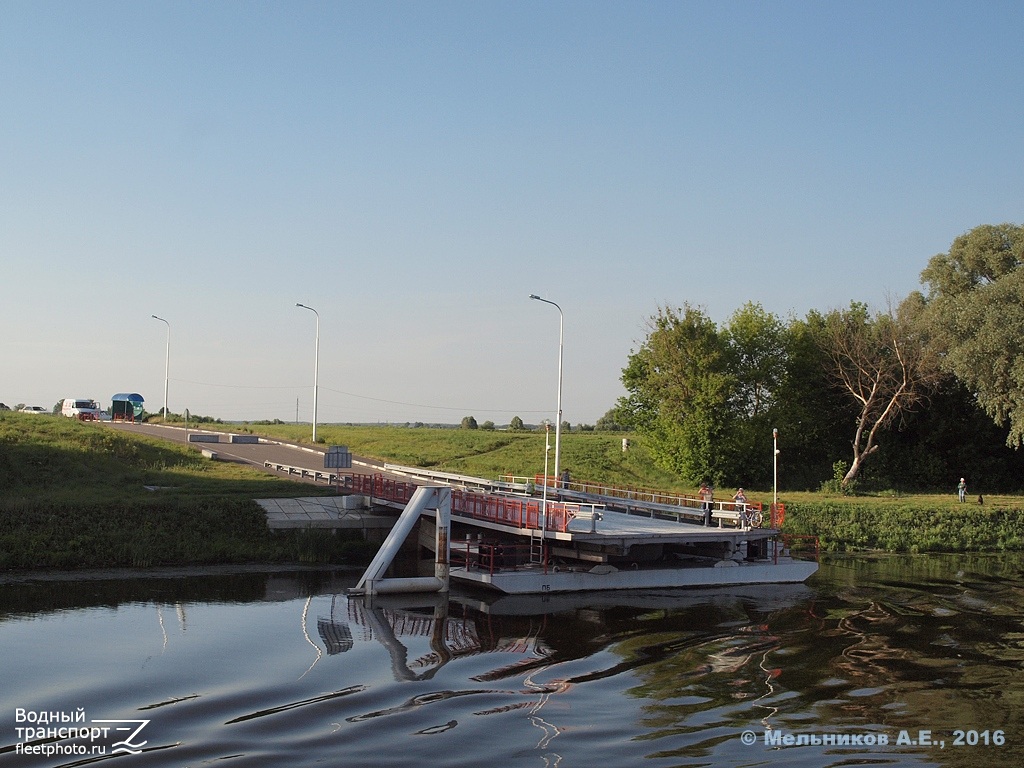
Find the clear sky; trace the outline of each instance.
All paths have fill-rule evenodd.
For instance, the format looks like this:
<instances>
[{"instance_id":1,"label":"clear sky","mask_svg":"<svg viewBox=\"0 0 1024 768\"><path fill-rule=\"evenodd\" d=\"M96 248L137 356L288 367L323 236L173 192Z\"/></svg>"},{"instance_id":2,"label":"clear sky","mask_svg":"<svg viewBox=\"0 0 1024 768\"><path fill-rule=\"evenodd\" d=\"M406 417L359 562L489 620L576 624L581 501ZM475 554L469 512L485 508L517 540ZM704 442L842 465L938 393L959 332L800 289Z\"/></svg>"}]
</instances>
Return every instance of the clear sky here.
<instances>
[{"instance_id":1,"label":"clear sky","mask_svg":"<svg viewBox=\"0 0 1024 768\"><path fill-rule=\"evenodd\" d=\"M58 399L140 392L153 412L162 406L167 328L154 314L170 322L170 409L230 419L311 419L315 317L295 302L315 307L320 317L320 422L444 422L554 418L557 391L559 316L555 308L527 298L533 292L558 303L564 313L563 418L593 424L622 395L621 371L659 306L699 305L720 323L749 300L784 318L861 301L877 308L916 289L927 260L977 224L1024 221L1024 4L1018 2L595 2L60 2L4 0L0 10L0 401L51 407Z\"/></svg>"}]
</instances>

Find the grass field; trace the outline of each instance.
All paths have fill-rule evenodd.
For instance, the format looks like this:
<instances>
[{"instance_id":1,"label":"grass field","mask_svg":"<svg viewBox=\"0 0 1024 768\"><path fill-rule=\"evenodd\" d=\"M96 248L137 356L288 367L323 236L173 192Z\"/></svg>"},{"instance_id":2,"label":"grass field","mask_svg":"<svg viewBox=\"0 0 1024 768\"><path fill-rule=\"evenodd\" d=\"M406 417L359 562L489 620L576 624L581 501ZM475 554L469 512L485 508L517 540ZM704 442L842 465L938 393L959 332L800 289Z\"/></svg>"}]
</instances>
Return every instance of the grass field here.
<instances>
[{"instance_id":1,"label":"grass field","mask_svg":"<svg viewBox=\"0 0 1024 768\"><path fill-rule=\"evenodd\" d=\"M321 541L287 541L267 535L255 498L330 493L329 489L278 478L251 467L204 459L194 447L118 432L97 423L83 423L59 417L1 413L0 428L0 567L85 563L97 559L116 564L231 561L341 556ZM954 493L902 495L891 491L853 496L785 491L778 498L787 505L787 531L819 536L827 550L878 549L889 551L983 551L1024 548L1024 497L992 496L983 504L958 502ZM318 428L318 443L347 445L354 454L380 460L492 478L505 474L532 476L544 471L545 435L535 432L326 425ZM562 464L577 480L692 494L696 489L655 468L641 441L630 435L630 449L622 451L622 433L575 432L562 434ZM278 425L230 425L223 429L310 443L310 426ZM750 501L771 502L773 489L747 489ZM729 498L735 489L720 488L715 494ZM548 469L553 472L553 448Z\"/></svg>"},{"instance_id":2,"label":"grass field","mask_svg":"<svg viewBox=\"0 0 1024 768\"><path fill-rule=\"evenodd\" d=\"M254 498L324 494L330 490L297 483L236 464L209 461L193 448L114 431L96 423L83 423L61 417L0 413L0 569L216 564L223 563L339 562L366 561L369 549L364 542L307 532L274 533L268 529L263 511Z\"/></svg>"},{"instance_id":3,"label":"grass field","mask_svg":"<svg viewBox=\"0 0 1024 768\"><path fill-rule=\"evenodd\" d=\"M84 423L58 416L40 416L3 412L0 416L0 487L4 491L0 499L0 509L14 502L30 502L35 504L94 503L114 503L151 498L155 494L181 498L224 497L248 499L296 495L296 484L238 464L208 461L194 448L142 436L132 435L110 429L99 423ZM324 491L303 485L303 495L311 495ZM160 488L155 493L146 487Z\"/></svg>"},{"instance_id":4,"label":"grass field","mask_svg":"<svg viewBox=\"0 0 1024 768\"><path fill-rule=\"evenodd\" d=\"M532 475L543 473L545 437L541 432L502 432L479 430L412 428L393 426L358 426L318 425L318 443L347 445L353 453L391 462L493 478L501 474ZM616 485L695 494L698 489L655 467L641 439L621 433L572 432L562 434L561 464L577 479ZM824 503L865 507L913 506L937 510L963 510L965 506L977 505L976 494L967 505L958 503L954 486L946 493L902 493L890 490L853 496L805 491L782 491L779 500L788 504L804 505ZM311 444L311 426L277 425L232 425L229 431L243 431ZM1024 495L985 496L985 505L991 507L1016 508L1024 507ZM773 496L772 488L748 488L744 489L751 500L770 502ZM716 489L716 496L731 497L734 487ZM554 436L552 432L549 471L553 472ZM630 448L624 453L621 446L624 435L630 439Z\"/></svg>"}]
</instances>

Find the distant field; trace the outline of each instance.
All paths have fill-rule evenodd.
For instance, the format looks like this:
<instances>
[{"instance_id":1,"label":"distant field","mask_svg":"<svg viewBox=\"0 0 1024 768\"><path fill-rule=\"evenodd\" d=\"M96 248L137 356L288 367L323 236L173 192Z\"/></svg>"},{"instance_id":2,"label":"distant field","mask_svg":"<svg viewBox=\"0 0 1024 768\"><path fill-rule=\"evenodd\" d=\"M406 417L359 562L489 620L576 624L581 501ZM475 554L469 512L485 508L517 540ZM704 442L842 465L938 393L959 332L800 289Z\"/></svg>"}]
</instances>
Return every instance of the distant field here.
<instances>
[{"instance_id":1,"label":"distant field","mask_svg":"<svg viewBox=\"0 0 1024 768\"><path fill-rule=\"evenodd\" d=\"M463 473L489 478L503 474L538 475L544 472L545 435L541 432L523 432L387 426L350 426L322 425L318 427L318 442L327 445L347 445L353 453L389 462ZM608 483L683 491L686 487L669 474L658 470L643 447L632 440L629 451L622 451L622 433L575 432L562 434L561 467L580 479L600 480ZM311 444L311 427L288 425L233 425L224 431L244 431ZM555 435L552 431L550 441L549 472L554 473Z\"/></svg>"}]
</instances>

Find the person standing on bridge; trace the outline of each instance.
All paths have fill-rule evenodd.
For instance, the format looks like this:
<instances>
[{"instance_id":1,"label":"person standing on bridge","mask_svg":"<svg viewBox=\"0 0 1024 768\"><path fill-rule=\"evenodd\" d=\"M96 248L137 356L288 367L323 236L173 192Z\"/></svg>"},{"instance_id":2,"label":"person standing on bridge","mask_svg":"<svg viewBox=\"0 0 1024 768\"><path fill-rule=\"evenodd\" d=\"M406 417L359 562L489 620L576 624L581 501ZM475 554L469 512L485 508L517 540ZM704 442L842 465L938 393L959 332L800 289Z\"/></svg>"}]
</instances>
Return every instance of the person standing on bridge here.
<instances>
[{"instance_id":1,"label":"person standing on bridge","mask_svg":"<svg viewBox=\"0 0 1024 768\"><path fill-rule=\"evenodd\" d=\"M703 483L699 491L699 494L702 500L702 509L704 513L704 525L710 526L712 522L713 496L713 488L707 483Z\"/></svg>"},{"instance_id":2,"label":"person standing on bridge","mask_svg":"<svg viewBox=\"0 0 1024 768\"><path fill-rule=\"evenodd\" d=\"M743 489L741 486L733 497L734 507L739 514L741 523L743 527L747 527L747 499Z\"/></svg>"}]
</instances>

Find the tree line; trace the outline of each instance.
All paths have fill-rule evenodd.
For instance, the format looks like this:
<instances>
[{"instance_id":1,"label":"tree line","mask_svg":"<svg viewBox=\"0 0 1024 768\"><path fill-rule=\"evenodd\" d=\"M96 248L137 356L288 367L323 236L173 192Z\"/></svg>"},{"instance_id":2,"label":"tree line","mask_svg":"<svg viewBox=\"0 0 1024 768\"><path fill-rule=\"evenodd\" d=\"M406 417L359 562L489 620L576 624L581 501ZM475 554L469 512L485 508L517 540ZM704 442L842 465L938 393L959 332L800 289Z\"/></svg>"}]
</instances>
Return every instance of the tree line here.
<instances>
[{"instance_id":1,"label":"tree line","mask_svg":"<svg viewBox=\"0 0 1024 768\"><path fill-rule=\"evenodd\" d=\"M778 430L779 487L813 490L826 486L850 490L857 484L878 489L952 491L961 476L969 476L971 487L991 493L1021 490L1024 465L1019 449L1024 437L1024 226L982 225L955 239L948 252L934 256L920 275L923 288L879 311L854 301L848 307L782 319L755 303L744 304L721 326L697 306L662 307L649 319L646 341L630 354L621 378L627 393L605 418L643 435L657 464L688 482L768 487L773 480L774 430Z\"/></svg>"}]
</instances>

